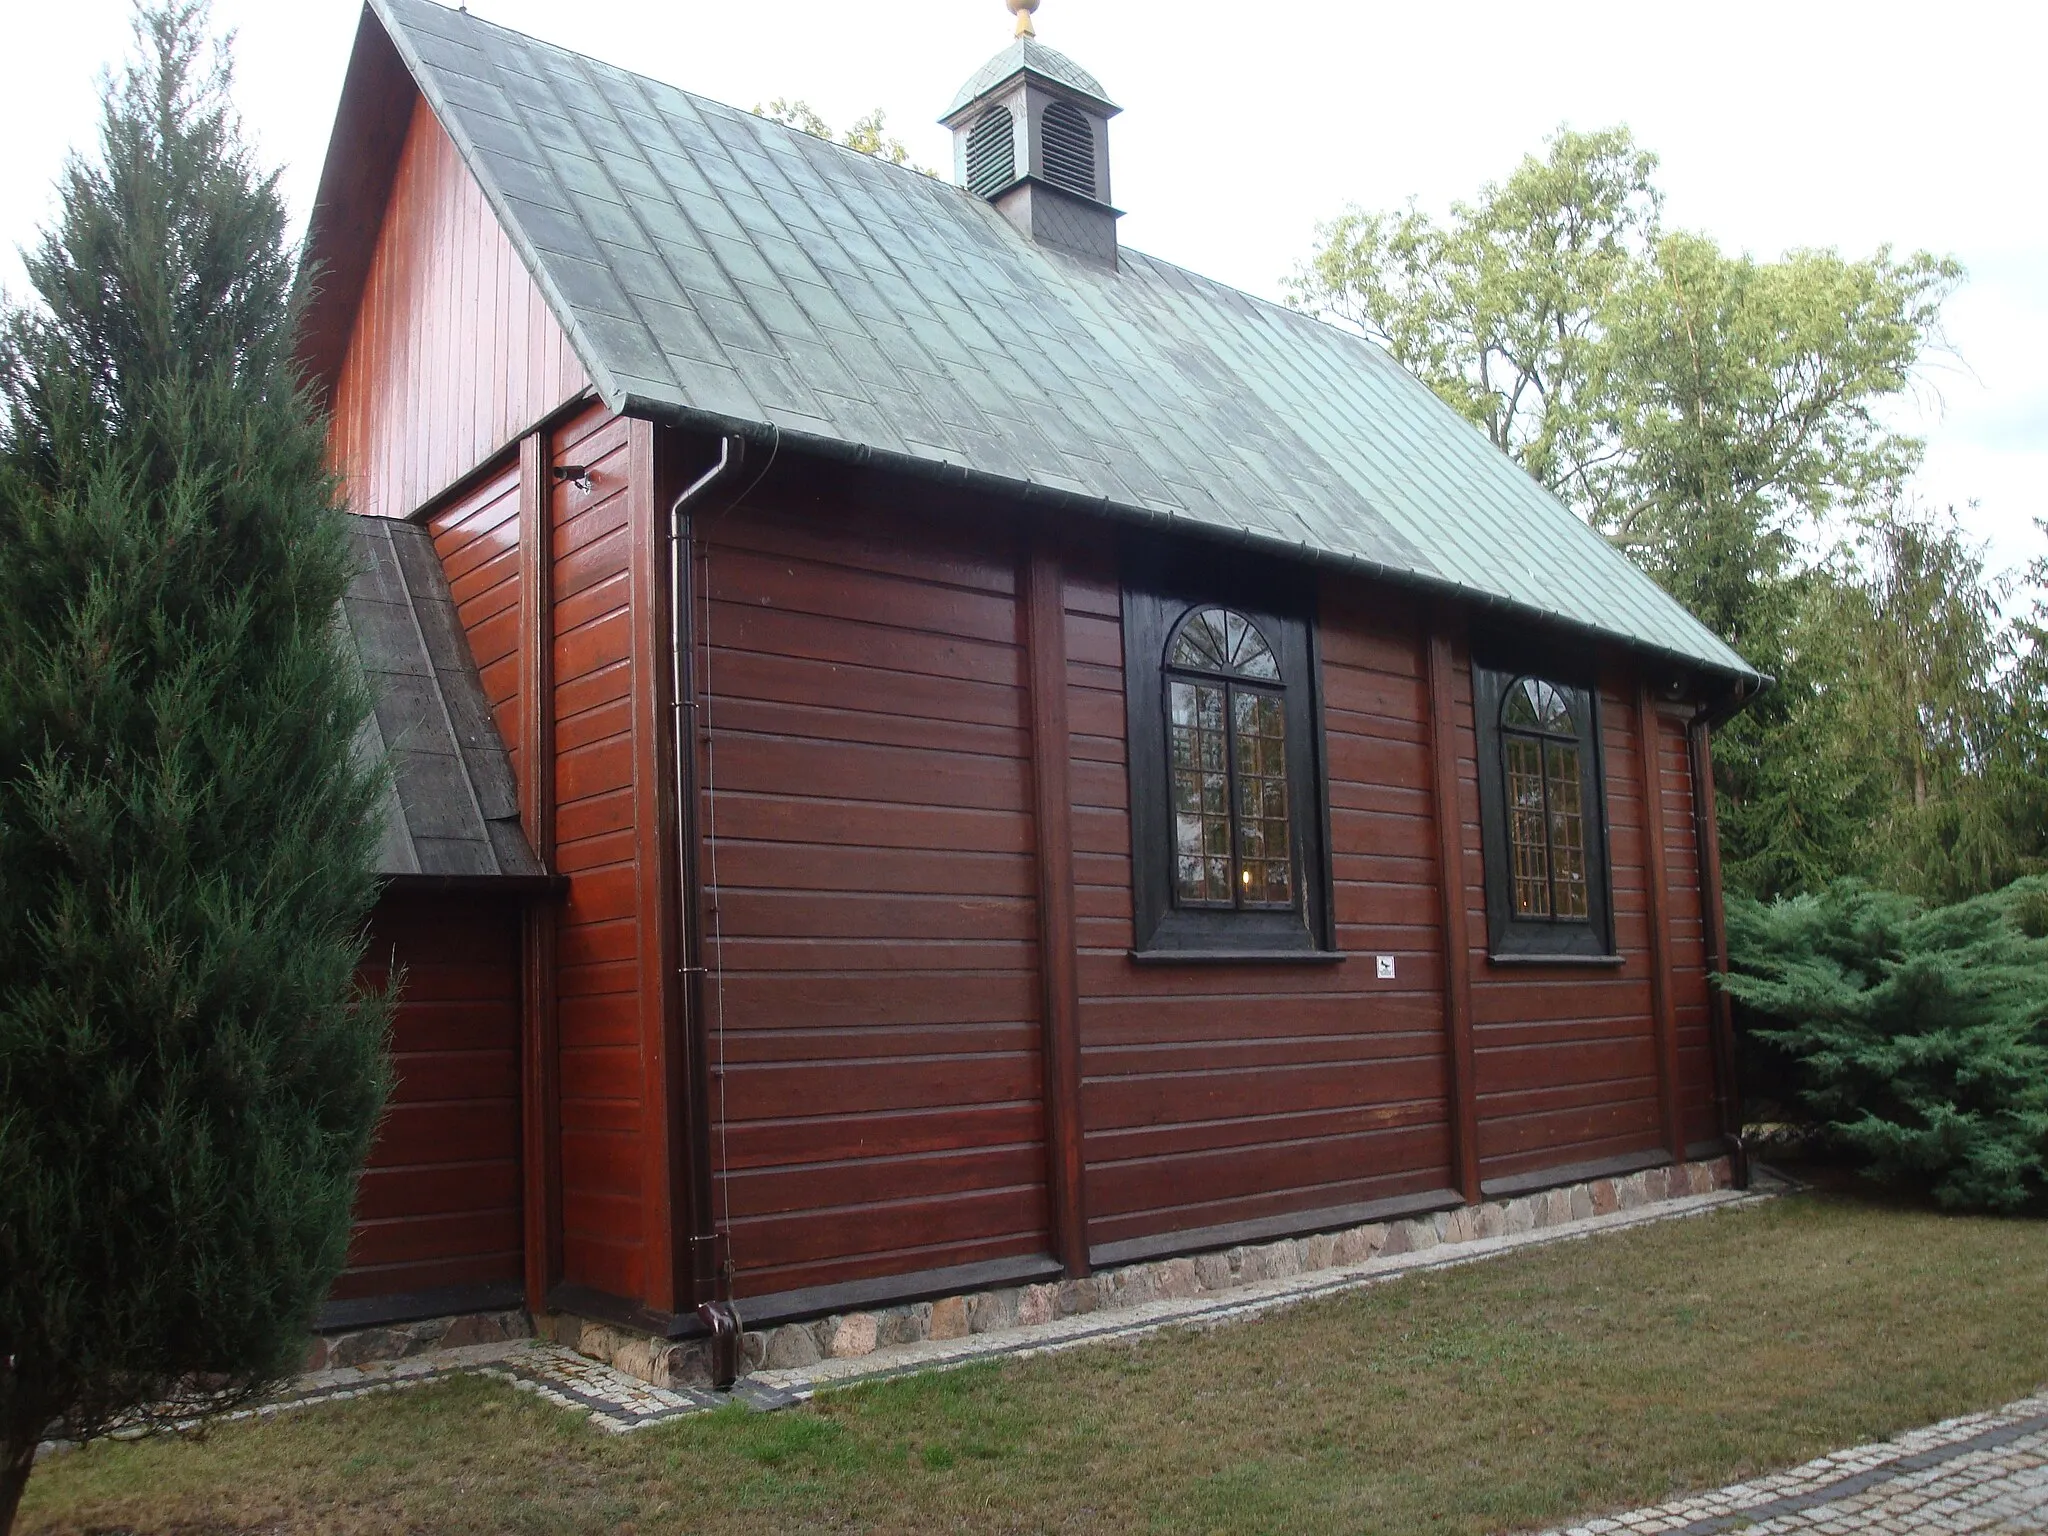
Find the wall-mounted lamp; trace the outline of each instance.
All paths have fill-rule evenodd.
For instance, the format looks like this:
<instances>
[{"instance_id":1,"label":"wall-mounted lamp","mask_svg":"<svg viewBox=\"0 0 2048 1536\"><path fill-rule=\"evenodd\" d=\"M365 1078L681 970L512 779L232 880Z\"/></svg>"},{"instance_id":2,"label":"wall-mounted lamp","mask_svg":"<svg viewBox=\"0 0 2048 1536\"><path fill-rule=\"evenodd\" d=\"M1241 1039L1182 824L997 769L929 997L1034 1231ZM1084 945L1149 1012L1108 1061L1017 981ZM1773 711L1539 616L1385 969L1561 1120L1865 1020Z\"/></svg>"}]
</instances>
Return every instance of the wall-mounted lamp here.
<instances>
[{"instance_id":1,"label":"wall-mounted lamp","mask_svg":"<svg viewBox=\"0 0 2048 1536\"><path fill-rule=\"evenodd\" d=\"M555 480L571 482L578 491L588 493L593 489L593 479L589 465L554 465L553 472Z\"/></svg>"}]
</instances>

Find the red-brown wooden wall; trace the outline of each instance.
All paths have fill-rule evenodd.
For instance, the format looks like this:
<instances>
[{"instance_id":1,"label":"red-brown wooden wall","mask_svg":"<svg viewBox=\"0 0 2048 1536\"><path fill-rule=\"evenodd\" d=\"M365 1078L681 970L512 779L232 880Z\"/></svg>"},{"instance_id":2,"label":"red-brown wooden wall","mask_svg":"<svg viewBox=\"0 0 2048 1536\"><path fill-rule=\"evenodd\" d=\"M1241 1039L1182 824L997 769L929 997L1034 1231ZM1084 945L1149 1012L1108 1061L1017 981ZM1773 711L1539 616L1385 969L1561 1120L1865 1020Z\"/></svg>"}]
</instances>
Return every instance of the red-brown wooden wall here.
<instances>
[{"instance_id":1,"label":"red-brown wooden wall","mask_svg":"<svg viewBox=\"0 0 2048 1536\"><path fill-rule=\"evenodd\" d=\"M642 862L662 857L640 830L641 801L663 791L641 775L635 689L648 687L645 662L635 656L631 425L595 406L551 435L552 464L588 467L590 490L571 479L550 480L548 517L553 605L548 630L553 662L555 871L568 877L568 895L556 921L556 959L563 1279L617 1295L641 1299L650 1280L646 1105L652 1071L645 1044L656 1007L642 979L648 929L659 917L642 903Z\"/></svg>"},{"instance_id":2,"label":"red-brown wooden wall","mask_svg":"<svg viewBox=\"0 0 2048 1536\"><path fill-rule=\"evenodd\" d=\"M336 1299L415 1292L451 1286L519 1281L522 1271L519 1056L520 1038L519 912L511 902L386 895L375 912L362 975L371 986L384 985L395 962L405 975L393 1027L394 1092L361 1183L346 1270L332 1292Z\"/></svg>"},{"instance_id":3,"label":"red-brown wooden wall","mask_svg":"<svg viewBox=\"0 0 2048 1536\"><path fill-rule=\"evenodd\" d=\"M712 1147L741 1295L779 1293L821 1283L1043 1254L1047 1226L1027 697L1020 643L1015 544L1001 537L883 516L862 518L858 534L825 519L749 512L702 528L698 588L711 734L700 764L704 787L705 949L716 976L706 993L725 1073L713 1107L726 1120Z\"/></svg>"},{"instance_id":4,"label":"red-brown wooden wall","mask_svg":"<svg viewBox=\"0 0 2048 1536\"><path fill-rule=\"evenodd\" d=\"M589 387L586 374L454 146L425 103L417 99L343 364L332 393L331 450L356 512L401 517L411 514L512 443L519 434Z\"/></svg>"},{"instance_id":5,"label":"red-brown wooden wall","mask_svg":"<svg viewBox=\"0 0 2048 1536\"><path fill-rule=\"evenodd\" d=\"M1068 641L1081 989L1082 1100L1090 1243L1110 1256L1164 1246L1147 1238L1441 1190L1450 1184L1438 933L1419 630L1405 606L1333 590L1325 600L1322 630L1336 928L1341 949L1396 955L1397 980L1374 983L1368 959L1335 966L1141 968L1131 962L1132 912L1120 597L1107 539L1068 578Z\"/></svg>"}]
</instances>

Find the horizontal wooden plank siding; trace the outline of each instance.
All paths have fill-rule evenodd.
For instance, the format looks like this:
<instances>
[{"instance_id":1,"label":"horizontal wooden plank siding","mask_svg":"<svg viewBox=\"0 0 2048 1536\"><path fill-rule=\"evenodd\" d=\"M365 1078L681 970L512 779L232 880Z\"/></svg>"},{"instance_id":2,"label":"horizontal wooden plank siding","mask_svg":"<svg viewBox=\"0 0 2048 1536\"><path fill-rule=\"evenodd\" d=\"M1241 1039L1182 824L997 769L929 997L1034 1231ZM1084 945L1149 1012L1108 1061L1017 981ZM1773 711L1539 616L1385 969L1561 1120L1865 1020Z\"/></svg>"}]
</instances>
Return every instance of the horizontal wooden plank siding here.
<instances>
[{"instance_id":1,"label":"horizontal wooden plank siding","mask_svg":"<svg viewBox=\"0 0 2048 1536\"><path fill-rule=\"evenodd\" d=\"M393 1024L394 1091L359 1189L346 1269L331 1294L338 1300L520 1279L523 1261L520 1162L520 964L518 907L508 902L403 899L387 896L375 911L362 975L372 985L384 985L396 965L405 977Z\"/></svg>"},{"instance_id":2,"label":"horizontal wooden plank siding","mask_svg":"<svg viewBox=\"0 0 2048 1536\"><path fill-rule=\"evenodd\" d=\"M1132 910L1120 600L1115 563L1105 541L1074 572L1068 588L1069 709L1072 737L1084 1122L1090 1243L1100 1245L1441 1189L1451 1181L1440 993L1441 967L1421 628L1406 607L1333 585L1324 593L1322 632L1335 922L1339 948L1363 957L1335 967L1141 967L1131 962ZM1376 981L1371 954L1396 956L1396 980Z\"/></svg>"},{"instance_id":3,"label":"horizontal wooden plank siding","mask_svg":"<svg viewBox=\"0 0 2048 1536\"><path fill-rule=\"evenodd\" d=\"M1492 1179L1623 1154L1654 1153L1662 1143L1659 1070L1651 983L1642 790L1633 677L1604 678L1598 701L1610 844L1613 919L1621 966L1525 966L1493 963L1488 957L1469 664L1459 669L1460 758L1467 780L1464 798L1467 894L1482 1174Z\"/></svg>"},{"instance_id":4,"label":"horizontal wooden plank siding","mask_svg":"<svg viewBox=\"0 0 2048 1536\"><path fill-rule=\"evenodd\" d=\"M634 691L636 672L631 620L628 423L595 406L552 433L548 463L588 468L590 489L551 475L548 496L552 598L555 864L570 886L555 927L562 1279L627 1298L640 1298L647 1278L643 1164L643 1017L639 971L644 926L655 920L637 901L640 860L661 856L636 838Z\"/></svg>"},{"instance_id":5,"label":"horizontal wooden plank siding","mask_svg":"<svg viewBox=\"0 0 2048 1536\"><path fill-rule=\"evenodd\" d=\"M355 511L384 516L407 516L511 444L520 433L586 389L590 381L453 144L423 101L414 98L412 118L343 363L333 391L331 451Z\"/></svg>"},{"instance_id":6,"label":"horizontal wooden plank siding","mask_svg":"<svg viewBox=\"0 0 2048 1536\"><path fill-rule=\"evenodd\" d=\"M716 1200L742 1297L868 1277L1045 1253L1048 1246L1029 728L1014 549L1007 542L884 514L863 517L860 528L754 506L700 527L696 593L706 735L700 756L707 893L703 919L713 1020Z\"/></svg>"}]
</instances>

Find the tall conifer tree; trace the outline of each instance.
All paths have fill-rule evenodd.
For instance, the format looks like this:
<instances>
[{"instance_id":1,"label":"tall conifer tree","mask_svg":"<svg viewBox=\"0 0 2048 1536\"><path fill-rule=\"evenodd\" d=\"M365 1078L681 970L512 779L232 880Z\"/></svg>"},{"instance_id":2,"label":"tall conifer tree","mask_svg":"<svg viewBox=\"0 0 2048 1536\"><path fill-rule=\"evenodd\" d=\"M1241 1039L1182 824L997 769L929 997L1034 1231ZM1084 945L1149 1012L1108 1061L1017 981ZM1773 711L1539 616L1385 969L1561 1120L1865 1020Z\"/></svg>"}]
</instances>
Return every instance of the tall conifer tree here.
<instances>
[{"instance_id":1,"label":"tall conifer tree","mask_svg":"<svg viewBox=\"0 0 2048 1536\"><path fill-rule=\"evenodd\" d=\"M258 170L230 105L227 47L210 43L205 0L152 0L135 15L136 59L106 85L98 156L66 165L56 222L25 260L39 304L9 312L0 333L0 1534L9 1526L39 1439L53 1428L83 1438L118 1422L220 1408L289 1373L344 1254L354 1187L384 1097L386 1006L353 983L372 900L378 774L351 751L369 700L335 622L352 557L320 417L292 364L293 264L276 177Z\"/></svg>"}]
</instances>

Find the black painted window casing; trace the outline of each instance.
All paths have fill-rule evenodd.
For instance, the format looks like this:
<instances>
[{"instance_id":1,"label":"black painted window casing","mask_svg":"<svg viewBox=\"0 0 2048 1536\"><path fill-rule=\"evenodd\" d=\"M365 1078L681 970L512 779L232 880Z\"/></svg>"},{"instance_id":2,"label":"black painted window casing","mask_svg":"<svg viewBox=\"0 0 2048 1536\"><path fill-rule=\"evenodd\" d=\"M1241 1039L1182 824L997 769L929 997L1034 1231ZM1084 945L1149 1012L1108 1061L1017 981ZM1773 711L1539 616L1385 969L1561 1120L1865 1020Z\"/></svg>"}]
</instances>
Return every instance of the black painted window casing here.
<instances>
[{"instance_id":1,"label":"black painted window casing","mask_svg":"<svg viewBox=\"0 0 2048 1536\"><path fill-rule=\"evenodd\" d=\"M1126 563L1122 602L1131 817L1134 954L1145 959L1256 960L1331 958L1327 810L1312 587L1308 578L1262 575L1239 562L1175 561L1151 551ZM1256 628L1273 655L1278 677L1245 677L1232 683L1231 697L1272 700L1283 714L1290 889L1286 903L1253 900L1231 903L1182 900L1176 886L1177 853L1169 735L1174 683L1206 682L1198 668L1168 666L1168 650L1184 621L1200 610L1217 608L1240 615Z\"/></svg>"},{"instance_id":2,"label":"black painted window casing","mask_svg":"<svg viewBox=\"0 0 2048 1536\"><path fill-rule=\"evenodd\" d=\"M1489 951L1496 960L1611 960L1614 956L1610 862L1598 691L1589 677L1574 677L1554 665L1535 672L1487 665L1483 655L1474 659L1473 682ZM1574 861L1583 864L1583 914L1528 915L1518 911L1511 755L1520 752L1515 760L1527 775L1533 761L1548 766L1575 758L1579 803L1569 817L1582 841ZM1519 729L1503 723L1503 709L1528 678L1555 690L1569 709L1571 729ZM1539 908L1549 903L1548 897L1537 897L1525 904ZM1543 787L1554 794L1559 780L1551 776ZM1582 904L1578 899L1556 903L1567 908Z\"/></svg>"}]
</instances>

